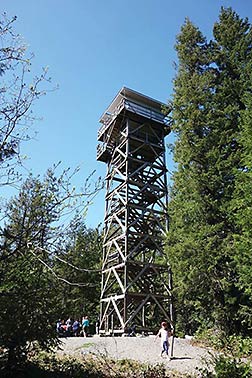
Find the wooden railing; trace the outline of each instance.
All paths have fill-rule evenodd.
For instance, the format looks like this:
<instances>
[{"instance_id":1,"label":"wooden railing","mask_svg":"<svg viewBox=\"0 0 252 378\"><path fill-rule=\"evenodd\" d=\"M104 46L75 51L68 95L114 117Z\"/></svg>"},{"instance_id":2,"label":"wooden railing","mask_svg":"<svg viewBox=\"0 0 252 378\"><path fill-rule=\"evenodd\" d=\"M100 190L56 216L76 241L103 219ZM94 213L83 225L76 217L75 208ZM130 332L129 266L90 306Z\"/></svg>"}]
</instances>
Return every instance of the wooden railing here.
<instances>
[{"instance_id":1,"label":"wooden railing","mask_svg":"<svg viewBox=\"0 0 252 378\"><path fill-rule=\"evenodd\" d=\"M139 104L127 99L122 99L115 109L113 113L107 113L105 118L104 118L102 122L103 124L99 130L98 131L98 140L99 140L101 136L122 110L124 108L129 111L136 114L140 115L157 122L164 124L166 124L166 119L165 115L161 113L161 108L160 111L159 111L150 107Z\"/></svg>"}]
</instances>

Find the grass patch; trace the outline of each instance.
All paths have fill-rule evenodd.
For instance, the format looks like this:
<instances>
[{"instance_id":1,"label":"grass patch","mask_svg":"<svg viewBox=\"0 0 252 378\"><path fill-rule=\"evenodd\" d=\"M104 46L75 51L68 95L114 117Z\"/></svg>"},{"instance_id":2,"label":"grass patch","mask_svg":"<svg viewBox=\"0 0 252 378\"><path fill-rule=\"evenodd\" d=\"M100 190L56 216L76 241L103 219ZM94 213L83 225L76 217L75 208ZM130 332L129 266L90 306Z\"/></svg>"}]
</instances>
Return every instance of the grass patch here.
<instances>
[{"instance_id":1,"label":"grass patch","mask_svg":"<svg viewBox=\"0 0 252 378\"><path fill-rule=\"evenodd\" d=\"M86 348L86 349L95 345L95 343L89 342L90 343L86 343L81 346L78 347L74 349L75 351Z\"/></svg>"}]
</instances>

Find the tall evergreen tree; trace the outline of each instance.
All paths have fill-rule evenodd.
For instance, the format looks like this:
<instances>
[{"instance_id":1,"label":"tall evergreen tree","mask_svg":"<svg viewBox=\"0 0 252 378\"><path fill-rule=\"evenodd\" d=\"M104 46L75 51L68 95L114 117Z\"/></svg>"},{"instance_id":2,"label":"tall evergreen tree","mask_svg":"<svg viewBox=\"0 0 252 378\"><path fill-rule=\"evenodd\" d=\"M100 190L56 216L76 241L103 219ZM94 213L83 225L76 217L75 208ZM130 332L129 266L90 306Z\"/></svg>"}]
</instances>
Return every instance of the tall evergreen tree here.
<instances>
[{"instance_id":1,"label":"tall evergreen tree","mask_svg":"<svg viewBox=\"0 0 252 378\"><path fill-rule=\"evenodd\" d=\"M57 316L57 303L55 299L55 290L56 286L54 278L50 271L51 267L50 258L43 248L48 248L55 235L52 224L59 219L59 212L56 205L59 199L59 190L52 175L49 171L44 182L30 177L23 185L18 197L12 199L8 206L4 226L1 231L0 266L0 305L1 309L0 320L0 346L6 349L8 356L8 368L13 368L26 360L27 354L36 343L46 349L57 344L55 328L55 323Z\"/></svg>"},{"instance_id":2,"label":"tall evergreen tree","mask_svg":"<svg viewBox=\"0 0 252 378\"><path fill-rule=\"evenodd\" d=\"M246 109L241 114L242 127L239 140L242 145L242 159L243 167L237 171L237 175L236 186L233 200L231 201L230 208L231 218L236 225L236 231L234 235L234 248L236 252L234 259L239 273L238 281L238 285L248 299L242 304L238 310L238 314L248 330L252 330L252 271L251 260L252 240L251 236L252 222L252 137L252 105L251 94L247 93L245 96Z\"/></svg>"},{"instance_id":3,"label":"tall evergreen tree","mask_svg":"<svg viewBox=\"0 0 252 378\"><path fill-rule=\"evenodd\" d=\"M244 96L248 84L242 70L248 63L251 41L251 29L247 20L243 20L229 8L221 8L219 21L215 23L213 30L213 40L207 41L197 27L187 20L183 26L176 45L179 60L178 73L174 83L174 99L173 104L174 130L177 135L174 157L178 167L173 179L172 197L169 208L171 228L168 237L168 252L174 273L175 291L177 298L177 308L178 320L185 332L193 332L200 326L217 326L228 332L240 330L241 322L237 311L242 302L246 299L237 284L238 272L235 260L236 251L233 246L233 236L236 231L236 225L233 221L230 212L230 202L234 196L236 177L236 171L242 168L241 155L241 143L239 139L241 124L241 112L245 109Z\"/></svg>"}]
</instances>

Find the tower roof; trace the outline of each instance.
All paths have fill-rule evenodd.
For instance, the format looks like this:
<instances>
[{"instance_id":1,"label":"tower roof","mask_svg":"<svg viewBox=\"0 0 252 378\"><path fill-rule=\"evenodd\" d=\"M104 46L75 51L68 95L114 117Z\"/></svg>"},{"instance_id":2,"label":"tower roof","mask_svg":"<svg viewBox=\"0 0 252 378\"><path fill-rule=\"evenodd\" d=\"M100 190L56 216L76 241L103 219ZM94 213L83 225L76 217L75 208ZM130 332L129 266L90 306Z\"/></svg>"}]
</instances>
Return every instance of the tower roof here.
<instances>
[{"instance_id":1,"label":"tower roof","mask_svg":"<svg viewBox=\"0 0 252 378\"><path fill-rule=\"evenodd\" d=\"M124 86L121 89L117 94L111 103L102 115L100 119L101 124L106 119L108 115L110 115L114 113L117 107L123 99L130 100L134 102L145 106L151 108L157 112L161 112L162 107L166 105L165 104L152 98L142 94L134 90L128 88Z\"/></svg>"}]
</instances>

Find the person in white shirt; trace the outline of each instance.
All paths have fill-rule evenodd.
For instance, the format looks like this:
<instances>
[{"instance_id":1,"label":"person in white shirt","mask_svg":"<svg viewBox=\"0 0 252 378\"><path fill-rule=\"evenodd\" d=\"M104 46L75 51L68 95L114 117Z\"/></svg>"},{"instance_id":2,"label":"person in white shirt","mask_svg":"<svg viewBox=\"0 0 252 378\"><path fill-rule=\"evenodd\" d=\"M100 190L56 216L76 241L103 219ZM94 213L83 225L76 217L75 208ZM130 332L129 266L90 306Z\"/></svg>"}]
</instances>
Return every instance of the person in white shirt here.
<instances>
[{"instance_id":1,"label":"person in white shirt","mask_svg":"<svg viewBox=\"0 0 252 378\"><path fill-rule=\"evenodd\" d=\"M170 360L169 355L169 338L171 335L171 330L168 326L166 322L162 322L161 325L161 327L158 332L156 336L155 340L159 337L161 337L161 346L162 350L161 353L161 357L162 357L164 352L165 352L168 359Z\"/></svg>"}]
</instances>

